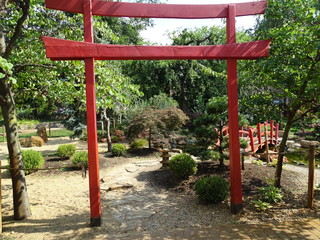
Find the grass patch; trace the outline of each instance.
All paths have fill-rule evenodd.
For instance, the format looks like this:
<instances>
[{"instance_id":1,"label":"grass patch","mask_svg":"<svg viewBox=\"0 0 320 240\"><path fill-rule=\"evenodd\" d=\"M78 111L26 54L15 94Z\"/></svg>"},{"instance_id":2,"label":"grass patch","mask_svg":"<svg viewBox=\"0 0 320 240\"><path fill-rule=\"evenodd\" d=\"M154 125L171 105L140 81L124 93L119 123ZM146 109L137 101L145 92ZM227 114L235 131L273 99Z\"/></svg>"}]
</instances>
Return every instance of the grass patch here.
<instances>
[{"instance_id":1,"label":"grass patch","mask_svg":"<svg viewBox=\"0 0 320 240\"><path fill-rule=\"evenodd\" d=\"M65 129L58 129L56 130L51 130L51 136L49 136L54 138L57 137L69 137L73 135L73 131ZM49 134L49 132L47 129L47 134Z\"/></svg>"},{"instance_id":2,"label":"grass patch","mask_svg":"<svg viewBox=\"0 0 320 240\"><path fill-rule=\"evenodd\" d=\"M73 135L73 131L72 131L65 129L58 129L56 130L51 130L51 134L50 138L65 137L71 137L69 136ZM20 133L19 136L21 138L27 138L31 136L37 136L36 129L35 132L24 133ZM49 138L49 131L47 128L47 134Z\"/></svg>"}]
</instances>

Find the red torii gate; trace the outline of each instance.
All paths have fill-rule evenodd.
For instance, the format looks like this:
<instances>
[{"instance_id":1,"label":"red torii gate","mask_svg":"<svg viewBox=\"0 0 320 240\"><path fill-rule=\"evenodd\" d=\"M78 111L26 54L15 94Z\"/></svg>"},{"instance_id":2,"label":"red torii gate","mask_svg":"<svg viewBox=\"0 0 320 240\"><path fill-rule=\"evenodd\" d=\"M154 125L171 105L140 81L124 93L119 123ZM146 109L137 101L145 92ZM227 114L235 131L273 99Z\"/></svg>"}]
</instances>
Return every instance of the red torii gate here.
<instances>
[{"instance_id":1,"label":"red torii gate","mask_svg":"<svg viewBox=\"0 0 320 240\"><path fill-rule=\"evenodd\" d=\"M140 60L161 59L165 60L172 59L227 59L228 86L228 113L230 133L230 173L231 211L236 214L243 209L241 179L240 158L238 112L237 59L255 59L268 56L270 40L266 40L244 43L236 43L235 17L240 16L263 14L268 1L264 1L230 4L200 5L153 4L116 2L99 0L45 0L47 8L84 14L84 42L72 41L46 37L42 37L45 44L47 57L53 60L84 60L86 75L86 97L89 165L89 174L91 226L101 226L101 208L98 153L96 119L96 106L94 60ZM199 19L204 18L227 18L227 45L207 46L128 46L97 44L93 43L93 15L116 17L161 18Z\"/></svg>"}]
</instances>

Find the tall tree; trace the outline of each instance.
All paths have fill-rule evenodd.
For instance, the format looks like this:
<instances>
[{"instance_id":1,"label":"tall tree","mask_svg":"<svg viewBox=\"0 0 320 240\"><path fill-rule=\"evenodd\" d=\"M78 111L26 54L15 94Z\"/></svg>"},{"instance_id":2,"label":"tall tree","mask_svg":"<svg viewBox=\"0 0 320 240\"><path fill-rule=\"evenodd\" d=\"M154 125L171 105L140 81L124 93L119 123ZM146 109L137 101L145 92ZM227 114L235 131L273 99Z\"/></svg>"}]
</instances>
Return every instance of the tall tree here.
<instances>
[{"instance_id":1,"label":"tall tree","mask_svg":"<svg viewBox=\"0 0 320 240\"><path fill-rule=\"evenodd\" d=\"M283 154L290 129L293 123L314 111L319 104L320 98L319 94L320 88L320 20L319 1L315 0L269 0L265 17L258 22L254 36L258 39L272 39L272 43L269 58L259 60L254 64L248 67L251 85L255 88L254 99L268 99L269 107L265 108L266 115L273 116L269 114L280 110L286 121L284 134L279 149L279 154L275 177L275 186L280 187L283 161ZM274 106L273 110L270 106Z\"/></svg>"},{"instance_id":2,"label":"tall tree","mask_svg":"<svg viewBox=\"0 0 320 240\"><path fill-rule=\"evenodd\" d=\"M31 215L25 177L21 156L21 151L18 136L18 128L16 116L14 98L12 88L13 80L11 76L12 74L12 65L7 61L15 47L23 30L23 26L29 15L30 4L30 0L15 0L17 1L0 0L0 16L2 20L13 11L20 12L11 32L10 30L7 34L7 30L2 23L0 26L0 103L5 125L7 137L7 145L9 153L11 171L14 207L14 218L17 220L25 219Z\"/></svg>"}]
</instances>

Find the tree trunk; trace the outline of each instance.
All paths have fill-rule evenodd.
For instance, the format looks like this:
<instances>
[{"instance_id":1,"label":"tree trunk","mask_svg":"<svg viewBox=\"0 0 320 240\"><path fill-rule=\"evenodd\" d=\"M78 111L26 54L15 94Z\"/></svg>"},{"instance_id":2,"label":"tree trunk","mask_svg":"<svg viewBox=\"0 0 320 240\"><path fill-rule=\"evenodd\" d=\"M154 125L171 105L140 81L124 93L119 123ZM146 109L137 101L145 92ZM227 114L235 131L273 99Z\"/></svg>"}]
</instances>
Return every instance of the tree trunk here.
<instances>
[{"instance_id":1,"label":"tree trunk","mask_svg":"<svg viewBox=\"0 0 320 240\"><path fill-rule=\"evenodd\" d=\"M21 150L19 141L18 136L18 128L15 110L13 95L11 90L7 83L5 78L0 79L0 103L3 115L6 130L7 140L7 145L9 154L10 162L10 167L13 168L10 172L11 173L13 194L14 212L14 220L22 220L32 215L30 210L26 184L25 175L23 168L23 164L21 156Z\"/></svg>"},{"instance_id":2,"label":"tree trunk","mask_svg":"<svg viewBox=\"0 0 320 240\"><path fill-rule=\"evenodd\" d=\"M149 149L151 149L152 145L151 141L152 135L152 129L150 126L149 132L149 136L148 141L149 145Z\"/></svg>"},{"instance_id":3,"label":"tree trunk","mask_svg":"<svg viewBox=\"0 0 320 240\"><path fill-rule=\"evenodd\" d=\"M107 117L106 120L106 128L107 140L108 148L108 152L111 152L112 148L112 143L110 133L110 118Z\"/></svg>"},{"instance_id":4,"label":"tree trunk","mask_svg":"<svg viewBox=\"0 0 320 240\"><path fill-rule=\"evenodd\" d=\"M276 168L274 186L276 187L280 187L281 185L281 179L283 163L284 153L286 148L286 144L289 134L290 129L292 125L295 114L290 114L288 117L282 140L279 147L279 152L277 166Z\"/></svg>"}]
</instances>

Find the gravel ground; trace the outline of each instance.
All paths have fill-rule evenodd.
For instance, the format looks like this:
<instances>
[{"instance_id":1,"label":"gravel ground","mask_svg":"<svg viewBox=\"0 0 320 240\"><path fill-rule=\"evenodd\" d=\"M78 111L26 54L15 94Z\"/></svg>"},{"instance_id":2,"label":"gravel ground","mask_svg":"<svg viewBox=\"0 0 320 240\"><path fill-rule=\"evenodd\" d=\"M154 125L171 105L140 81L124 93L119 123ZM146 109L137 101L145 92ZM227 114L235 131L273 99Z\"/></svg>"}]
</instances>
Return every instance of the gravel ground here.
<instances>
[{"instance_id":1,"label":"gravel ground","mask_svg":"<svg viewBox=\"0 0 320 240\"><path fill-rule=\"evenodd\" d=\"M181 192L175 192L162 188L158 185L152 184L151 178L154 173L161 172L158 156L135 158L111 158L105 154L106 145L100 144L100 175L103 180L101 184L102 196L103 227L93 229L89 227L89 194L88 179L81 178L81 172L73 171L38 172L27 176L27 182L32 214L31 218L18 222L12 221L13 212L12 207L11 181L4 172L2 181L3 223L4 235L15 239L101 239L107 235L162 229L164 232L176 228L189 228L193 226L206 226L217 224L263 223L273 221L297 220L318 212L299 208L285 209L276 209L270 213L261 213L245 210L244 214L236 216L230 214L228 202L217 205L201 205L194 195ZM284 172L285 176L290 176L293 190L300 194L306 191L307 168L286 165ZM71 142L77 144L78 149L85 149L87 144L77 141L72 141L67 138L51 140L45 147L35 149L50 153L54 152L60 144ZM132 184L130 188L112 191L106 191L110 186ZM0 143L0 159L4 160L6 156L6 145ZM320 183L320 174L317 169L316 178ZM257 169L254 165L253 169Z\"/></svg>"}]
</instances>

